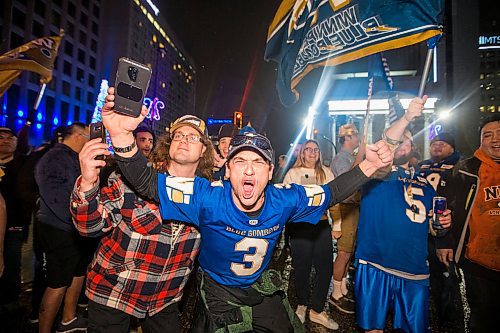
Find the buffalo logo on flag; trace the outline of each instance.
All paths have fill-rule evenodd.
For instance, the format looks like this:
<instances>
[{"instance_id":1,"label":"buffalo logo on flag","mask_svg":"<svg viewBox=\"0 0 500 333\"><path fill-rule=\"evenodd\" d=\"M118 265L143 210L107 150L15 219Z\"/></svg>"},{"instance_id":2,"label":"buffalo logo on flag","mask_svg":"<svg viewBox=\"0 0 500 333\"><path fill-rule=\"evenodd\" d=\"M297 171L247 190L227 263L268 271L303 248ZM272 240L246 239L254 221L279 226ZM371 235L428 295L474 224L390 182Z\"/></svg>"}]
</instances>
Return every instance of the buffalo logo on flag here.
<instances>
[{"instance_id":1,"label":"buffalo logo on flag","mask_svg":"<svg viewBox=\"0 0 500 333\"><path fill-rule=\"evenodd\" d=\"M443 0L406 1L402 0L373 0L369 1L353 0L283 0L269 28L264 59L276 61L278 65L277 89L282 103L288 107L297 101L299 95L295 89L300 80L316 67L332 66L355 60L372 54L421 42L441 33L440 21L444 7Z\"/></svg>"}]
</instances>

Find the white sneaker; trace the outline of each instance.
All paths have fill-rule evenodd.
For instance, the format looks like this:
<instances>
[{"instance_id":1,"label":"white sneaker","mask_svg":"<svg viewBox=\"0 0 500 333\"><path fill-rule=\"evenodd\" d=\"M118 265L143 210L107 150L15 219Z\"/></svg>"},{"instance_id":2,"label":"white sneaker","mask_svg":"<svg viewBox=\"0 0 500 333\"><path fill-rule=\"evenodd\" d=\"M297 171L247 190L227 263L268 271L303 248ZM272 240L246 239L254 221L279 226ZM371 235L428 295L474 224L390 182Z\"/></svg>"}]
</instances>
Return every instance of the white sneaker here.
<instances>
[{"instance_id":1,"label":"white sneaker","mask_svg":"<svg viewBox=\"0 0 500 333\"><path fill-rule=\"evenodd\" d=\"M307 307L304 305L298 305L296 312L295 312L302 324L304 324L306 316Z\"/></svg>"},{"instance_id":2,"label":"white sneaker","mask_svg":"<svg viewBox=\"0 0 500 333\"><path fill-rule=\"evenodd\" d=\"M331 330L336 330L340 327L339 326L325 311L318 313L311 309L309 313L309 318L311 322L314 322L323 326Z\"/></svg>"}]
</instances>

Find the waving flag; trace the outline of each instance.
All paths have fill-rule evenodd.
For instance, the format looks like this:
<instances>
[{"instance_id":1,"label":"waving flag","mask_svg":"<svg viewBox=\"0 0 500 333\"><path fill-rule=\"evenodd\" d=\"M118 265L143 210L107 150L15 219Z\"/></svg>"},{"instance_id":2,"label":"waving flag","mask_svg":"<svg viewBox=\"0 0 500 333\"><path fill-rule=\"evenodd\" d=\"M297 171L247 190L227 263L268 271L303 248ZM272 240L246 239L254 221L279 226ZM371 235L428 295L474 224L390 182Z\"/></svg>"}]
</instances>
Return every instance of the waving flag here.
<instances>
[{"instance_id":1,"label":"waving flag","mask_svg":"<svg viewBox=\"0 0 500 333\"><path fill-rule=\"evenodd\" d=\"M0 56L0 96L2 96L5 92L13 83L18 76L25 70L37 73L42 76L41 83L48 83L52 78L52 72L62 36L62 32L60 36L43 37L29 42Z\"/></svg>"},{"instance_id":2,"label":"waving flag","mask_svg":"<svg viewBox=\"0 0 500 333\"><path fill-rule=\"evenodd\" d=\"M373 77L381 77L385 84L385 88L388 94L389 113L388 117L391 124L396 120L403 116L405 112L404 108L401 103L397 92L394 88L394 83L390 74L390 69L387 60L382 53L378 53L371 56L369 63L368 77L373 81ZM369 91L369 98L371 98L370 93L370 88Z\"/></svg>"},{"instance_id":3,"label":"waving flag","mask_svg":"<svg viewBox=\"0 0 500 333\"><path fill-rule=\"evenodd\" d=\"M265 60L275 60L278 64L277 89L282 103L288 107L297 101L298 94L295 88L302 78L317 67L338 65L386 50L398 48L424 41L441 33L440 21L444 6L444 0L283 0L269 28L265 53Z\"/></svg>"}]
</instances>

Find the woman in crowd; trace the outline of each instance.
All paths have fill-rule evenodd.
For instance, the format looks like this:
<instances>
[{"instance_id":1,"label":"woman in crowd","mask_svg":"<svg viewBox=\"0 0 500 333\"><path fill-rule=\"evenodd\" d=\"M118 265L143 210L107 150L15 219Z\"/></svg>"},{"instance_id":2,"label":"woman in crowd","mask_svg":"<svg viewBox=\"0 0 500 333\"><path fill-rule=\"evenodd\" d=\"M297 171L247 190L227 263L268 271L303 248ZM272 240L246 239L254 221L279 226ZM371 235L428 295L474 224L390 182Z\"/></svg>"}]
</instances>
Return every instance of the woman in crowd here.
<instances>
[{"instance_id":1,"label":"woman in crowd","mask_svg":"<svg viewBox=\"0 0 500 333\"><path fill-rule=\"evenodd\" d=\"M311 308L309 314L309 320L334 330L338 328L338 324L323 310L332 276L332 267L333 255L331 229L326 213L316 225L308 223L295 223L290 226L290 243L292 260L295 276L296 291L298 302L296 313L301 321L305 321L310 288L309 284L312 265L314 265L316 274L313 283L311 302ZM323 165L321 153L318 143L314 140L308 140L301 146L300 153L294 165L286 174L284 180L284 184L321 185L330 182L334 177L330 169Z\"/></svg>"}]
</instances>

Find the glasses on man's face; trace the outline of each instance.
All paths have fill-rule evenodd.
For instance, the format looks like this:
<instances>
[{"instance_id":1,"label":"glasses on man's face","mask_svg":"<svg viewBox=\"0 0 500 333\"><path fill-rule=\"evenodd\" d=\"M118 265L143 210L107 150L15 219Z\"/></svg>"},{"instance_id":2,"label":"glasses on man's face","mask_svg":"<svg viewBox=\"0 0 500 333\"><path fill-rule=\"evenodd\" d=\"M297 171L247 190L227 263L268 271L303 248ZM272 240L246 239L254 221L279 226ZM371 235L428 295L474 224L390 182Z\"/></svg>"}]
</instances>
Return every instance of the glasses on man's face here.
<instances>
[{"instance_id":1,"label":"glasses on man's face","mask_svg":"<svg viewBox=\"0 0 500 333\"><path fill-rule=\"evenodd\" d=\"M320 149L318 148L317 148L308 147L304 149L305 152L310 153L319 153Z\"/></svg>"},{"instance_id":2,"label":"glasses on man's face","mask_svg":"<svg viewBox=\"0 0 500 333\"><path fill-rule=\"evenodd\" d=\"M87 139L90 139L90 135L89 135L85 133L78 133L78 134Z\"/></svg>"},{"instance_id":3,"label":"glasses on man's face","mask_svg":"<svg viewBox=\"0 0 500 333\"><path fill-rule=\"evenodd\" d=\"M178 132L176 132L171 136L172 141L181 141L185 138L188 143L195 143L202 142L202 137L194 134L186 134Z\"/></svg>"}]
</instances>

